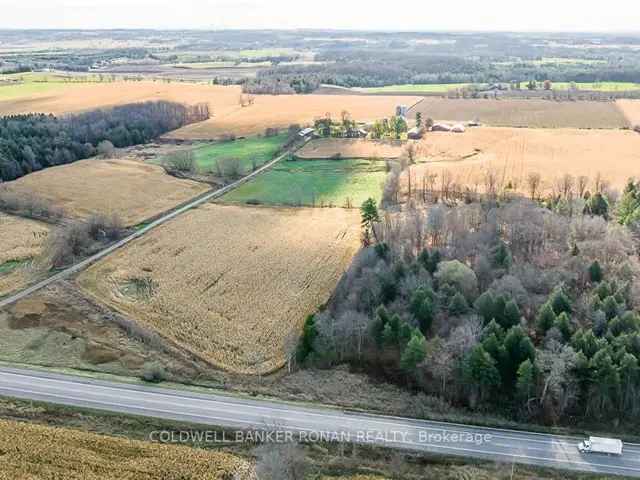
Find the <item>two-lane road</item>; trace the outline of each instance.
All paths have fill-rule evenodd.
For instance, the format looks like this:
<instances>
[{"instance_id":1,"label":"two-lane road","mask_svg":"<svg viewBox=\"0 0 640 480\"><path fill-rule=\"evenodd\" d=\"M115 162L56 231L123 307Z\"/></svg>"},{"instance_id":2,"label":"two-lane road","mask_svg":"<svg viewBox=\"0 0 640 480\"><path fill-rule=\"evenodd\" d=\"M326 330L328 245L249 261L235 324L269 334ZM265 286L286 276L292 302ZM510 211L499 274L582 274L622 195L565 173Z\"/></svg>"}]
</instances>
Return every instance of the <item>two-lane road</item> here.
<instances>
[{"instance_id":1,"label":"two-lane road","mask_svg":"<svg viewBox=\"0 0 640 480\"><path fill-rule=\"evenodd\" d=\"M134 385L19 369L0 368L0 395L72 406L243 430L267 429L293 433L306 439L328 439L358 442L374 442L388 447L477 458L509 463L513 462L604 474L640 477L640 445L626 444L623 456L581 455L576 448L579 438L471 426L349 412L333 408L314 408L295 404L192 392Z\"/></svg>"}]
</instances>

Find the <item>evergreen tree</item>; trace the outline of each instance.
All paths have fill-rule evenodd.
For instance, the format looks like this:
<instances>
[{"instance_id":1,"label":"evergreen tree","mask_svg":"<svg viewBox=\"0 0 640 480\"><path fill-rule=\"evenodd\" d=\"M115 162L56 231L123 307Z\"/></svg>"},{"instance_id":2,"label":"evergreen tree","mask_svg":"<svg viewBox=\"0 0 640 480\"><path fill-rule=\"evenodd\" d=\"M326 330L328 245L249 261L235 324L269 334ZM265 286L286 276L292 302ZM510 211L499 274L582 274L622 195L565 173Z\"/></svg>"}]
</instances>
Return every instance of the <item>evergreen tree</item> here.
<instances>
[{"instance_id":1,"label":"evergreen tree","mask_svg":"<svg viewBox=\"0 0 640 480\"><path fill-rule=\"evenodd\" d=\"M502 326L506 329L519 324L521 317L521 313L516 302L513 300L511 300L506 304L502 318Z\"/></svg>"},{"instance_id":2,"label":"evergreen tree","mask_svg":"<svg viewBox=\"0 0 640 480\"><path fill-rule=\"evenodd\" d=\"M456 316L463 315L468 312L469 308L468 304L463 294L459 292L457 292L450 301L449 305L448 310L450 314Z\"/></svg>"},{"instance_id":3,"label":"evergreen tree","mask_svg":"<svg viewBox=\"0 0 640 480\"><path fill-rule=\"evenodd\" d=\"M416 329L412 333L411 337L401 357L400 365L402 369L408 372L414 372L416 368L426 357L427 350L426 345L426 340L420 331Z\"/></svg>"},{"instance_id":4,"label":"evergreen tree","mask_svg":"<svg viewBox=\"0 0 640 480\"><path fill-rule=\"evenodd\" d=\"M304 362L314 350L314 342L317 336L317 329L314 315L309 315L306 319L304 324L302 337L297 349L297 357L299 362Z\"/></svg>"},{"instance_id":5,"label":"evergreen tree","mask_svg":"<svg viewBox=\"0 0 640 480\"><path fill-rule=\"evenodd\" d=\"M552 307L548 301L540 309L536 318L536 322L537 330L539 334L544 335L549 329L553 327L556 321L556 316Z\"/></svg>"},{"instance_id":6,"label":"evergreen tree","mask_svg":"<svg viewBox=\"0 0 640 480\"><path fill-rule=\"evenodd\" d=\"M552 294L550 300L550 302L555 314L558 315L563 312L570 314L572 310L571 304L568 297L565 294L561 288L556 288Z\"/></svg>"},{"instance_id":7,"label":"evergreen tree","mask_svg":"<svg viewBox=\"0 0 640 480\"><path fill-rule=\"evenodd\" d=\"M504 241L500 241L497 247L493 250L492 255L493 259L493 263L497 268L510 269L512 262L512 257L508 247Z\"/></svg>"},{"instance_id":8,"label":"evergreen tree","mask_svg":"<svg viewBox=\"0 0 640 480\"><path fill-rule=\"evenodd\" d=\"M388 312L384 306L380 306L376 311L375 319L372 324L371 331L372 329L372 335L378 347L382 347L384 340L384 332L390 318Z\"/></svg>"},{"instance_id":9,"label":"evergreen tree","mask_svg":"<svg viewBox=\"0 0 640 480\"><path fill-rule=\"evenodd\" d=\"M377 242L378 238L375 229L375 225L380 222L379 214L376 202L373 198L369 198L361 205L361 225L364 230L372 233Z\"/></svg>"},{"instance_id":10,"label":"evergreen tree","mask_svg":"<svg viewBox=\"0 0 640 480\"><path fill-rule=\"evenodd\" d=\"M584 213L592 215L601 216L606 219L608 218L608 212L609 206L607 201L601 193L597 193L589 198L584 208Z\"/></svg>"},{"instance_id":11,"label":"evergreen tree","mask_svg":"<svg viewBox=\"0 0 640 480\"><path fill-rule=\"evenodd\" d=\"M527 402L532 396L535 391L536 377L535 367L531 360L527 359L520 364L517 371L516 391L517 397L521 402Z\"/></svg>"},{"instance_id":12,"label":"evergreen tree","mask_svg":"<svg viewBox=\"0 0 640 480\"><path fill-rule=\"evenodd\" d=\"M438 249L431 252L431 253L426 266L427 271L431 274L435 273L438 267L438 266L442 259L442 256Z\"/></svg>"},{"instance_id":13,"label":"evergreen tree","mask_svg":"<svg viewBox=\"0 0 640 480\"><path fill-rule=\"evenodd\" d=\"M478 297L474 303L474 308L477 314L483 318L485 324L489 323L495 316L494 299L493 295L489 289L482 294Z\"/></svg>"},{"instance_id":14,"label":"evergreen tree","mask_svg":"<svg viewBox=\"0 0 640 480\"><path fill-rule=\"evenodd\" d=\"M500 374L496 366L496 362L490 354L486 351L482 345L478 345L472 349L468 356L463 368L463 372L466 379L469 383L477 388L480 394L480 400L485 399L488 393L500 386L501 380Z\"/></svg>"},{"instance_id":15,"label":"evergreen tree","mask_svg":"<svg viewBox=\"0 0 640 480\"><path fill-rule=\"evenodd\" d=\"M569 341L571 339L572 331L571 323L570 318L566 312L562 312L561 314L557 316L554 326L559 330L562 335L565 342Z\"/></svg>"},{"instance_id":16,"label":"evergreen tree","mask_svg":"<svg viewBox=\"0 0 640 480\"><path fill-rule=\"evenodd\" d=\"M425 247L420 253L418 257L418 261L420 265L424 268L428 270L429 262L430 254L429 256L429 252Z\"/></svg>"},{"instance_id":17,"label":"evergreen tree","mask_svg":"<svg viewBox=\"0 0 640 480\"><path fill-rule=\"evenodd\" d=\"M603 305L603 310L606 316L607 320L610 320L615 317L618 313L618 304L613 296L609 296L604 300Z\"/></svg>"},{"instance_id":18,"label":"evergreen tree","mask_svg":"<svg viewBox=\"0 0 640 480\"><path fill-rule=\"evenodd\" d=\"M602 269L598 261L596 260L590 265L589 269L589 273L590 279L593 283L597 283L601 282L603 278L603 274Z\"/></svg>"}]
</instances>

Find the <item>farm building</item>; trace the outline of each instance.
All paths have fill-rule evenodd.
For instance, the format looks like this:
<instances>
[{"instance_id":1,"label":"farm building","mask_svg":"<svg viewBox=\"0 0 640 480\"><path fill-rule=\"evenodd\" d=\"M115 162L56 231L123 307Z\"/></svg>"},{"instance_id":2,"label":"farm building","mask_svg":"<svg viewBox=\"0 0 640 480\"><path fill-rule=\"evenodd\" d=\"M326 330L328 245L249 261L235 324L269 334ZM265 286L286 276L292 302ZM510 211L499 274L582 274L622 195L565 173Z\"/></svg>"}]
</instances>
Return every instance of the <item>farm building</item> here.
<instances>
[{"instance_id":1,"label":"farm building","mask_svg":"<svg viewBox=\"0 0 640 480\"><path fill-rule=\"evenodd\" d=\"M299 136L303 138L307 138L313 135L315 131L315 129L310 127L303 129L298 133Z\"/></svg>"},{"instance_id":2,"label":"farm building","mask_svg":"<svg viewBox=\"0 0 640 480\"><path fill-rule=\"evenodd\" d=\"M452 132L457 133L464 133L465 131L465 127L461 124L455 124L451 129Z\"/></svg>"},{"instance_id":3,"label":"farm building","mask_svg":"<svg viewBox=\"0 0 640 480\"><path fill-rule=\"evenodd\" d=\"M452 128L450 125L442 123L435 123L431 128L432 133L433 132L450 132Z\"/></svg>"},{"instance_id":4,"label":"farm building","mask_svg":"<svg viewBox=\"0 0 640 480\"><path fill-rule=\"evenodd\" d=\"M414 127L407 132L407 138L411 140L418 140L422 138L424 134L424 129L418 127Z\"/></svg>"}]
</instances>

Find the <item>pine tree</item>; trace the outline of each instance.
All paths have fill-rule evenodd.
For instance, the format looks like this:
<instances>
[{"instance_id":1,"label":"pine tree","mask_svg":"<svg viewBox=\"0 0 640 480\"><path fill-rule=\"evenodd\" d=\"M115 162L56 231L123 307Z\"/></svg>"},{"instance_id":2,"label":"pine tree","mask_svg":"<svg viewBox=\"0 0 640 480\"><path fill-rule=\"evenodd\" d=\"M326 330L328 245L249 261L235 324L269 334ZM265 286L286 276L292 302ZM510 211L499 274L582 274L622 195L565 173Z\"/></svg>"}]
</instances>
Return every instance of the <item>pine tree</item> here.
<instances>
[{"instance_id":1,"label":"pine tree","mask_svg":"<svg viewBox=\"0 0 640 480\"><path fill-rule=\"evenodd\" d=\"M500 241L498 245L493 252L493 262L496 267L500 268L509 269L512 263L512 257L508 247L504 241Z\"/></svg>"},{"instance_id":2,"label":"pine tree","mask_svg":"<svg viewBox=\"0 0 640 480\"><path fill-rule=\"evenodd\" d=\"M477 298L474 304L475 312L483 318L485 324L488 324L494 317L495 308L494 307L494 299L493 295L491 291L487 290Z\"/></svg>"},{"instance_id":3,"label":"pine tree","mask_svg":"<svg viewBox=\"0 0 640 480\"><path fill-rule=\"evenodd\" d=\"M430 255L428 251L425 247L420 253L418 257L418 262L426 269L428 268Z\"/></svg>"},{"instance_id":4,"label":"pine tree","mask_svg":"<svg viewBox=\"0 0 640 480\"><path fill-rule=\"evenodd\" d=\"M299 362L304 362L307 358L314 350L314 342L317 336L317 329L314 315L309 315L306 319L304 324L302 337L297 352L297 357Z\"/></svg>"},{"instance_id":5,"label":"pine tree","mask_svg":"<svg viewBox=\"0 0 640 480\"><path fill-rule=\"evenodd\" d=\"M426 266L427 271L431 274L435 273L442 258L441 254L439 250L435 250L431 252L429 259Z\"/></svg>"},{"instance_id":6,"label":"pine tree","mask_svg":"<svg viewBox=\"0 0 640 480\"><path fill-rule=\"evenodd\" d=\"M468 312L469 308L468 304L463 294L458 291L453 297L449 305L448 310L450 314L456 316L463 315Z\"/></svg>"},{"instance_id":7,"label":"pine tree","mask_svg":"<svg viewBox=\"0 0 640 480\"><path fill-rule=\"evenodd\" d=\"M373 198L369 198L362 204L361 209L361 222L362 228L372 233L377 242L378 238L375 229L375 224L380 222L379 214L376 202Z\"/></svg>"},{"instance_id":8,"label":"pine tree","mask_svg":"<svg viewBox=\"0 0 640 480\"><path fill-rule=\"evenodd\" d=\"M562 335L565 342L569 341L571 337L572 333L571 321L569 316L566 312L562 312L561 314L557 316L554 326L559 330Z\"/></svg>"},{"instance_id":9,"label":"pine tree","mask_svg":"<svg viewBox=\"0 0 640 480\"><path fill-rule=\"evenodd\" d=\"M610 320L615 317L618 313L618 304L613 296L609 296L604 300L603 305L603 310L606 316L607 320Z\"/></svg>"},{"instance_id":10,"label":"pine tree","mask_svg":"<svg viewBox=\"0 0 640 480\"><path fill-rule=\"evenodd\" d=\"M552 307L548 301L540 309L536 318L536 324L538 332L542 335L546 334L549 329L553 327L556 321L556 316Z\"/></svg>"},{"instance_id":11,"label":"pine tree","mask_svg":"<svg viewBox=\"0 0 640 480\"><path fill-rule=\"evenodd\" d=\"M572 310L571 304L568 297L566 296L561 288L557 288L553 293L550 299L551 305L553 309L555 314L558 315L563 312L570 314Z\"/></svg>"},{"instance_id":12,"label":"pine tree","mask_svg":"<svg viewBox=\"0 0 640 480\"><path fill-rule=\"evenodd\" d=\"M531 360L527 359L520 364L517 371L516 393L518 398L521 402L527 402L532 396L535 390L536 376L535 368Z\"/></svg>"},{"instance_id":13,"label":"pine tree","mask_svg":"<svg viewBox=\"0 0 640 480\"><path fill-rule=\"evenodd\" d=\"M426 345L426 340L420 331L416 329L412 333L411 337L401 357L400 365L402 369L408 372L414 372L416 368L426 357L427 350Z\"/></svg>"},{"instance_id":14,"label":"pine tree","mask_svg":"<svg viewBox=\"0 0 640 480\"><path fill-rule=\"evenodd\" d=\"M596 260L590 265L589 269L589 273L590 279L593 283L597 283L601 282L603 278L603 274L602 269L598 261Z\"/></svg>"},{"instance_id":15,"label":"pine tree","mask_svg":"<svg viewBox=\"0 0 640 480\"><path fill-rule=\"evenodd\" d=\"M482 345L477 345L470 353L464 365L464 374L468 382L477 387L480 393L481 400L485 398L488 393L500 386L501 380L500 374L496 366L496 362L490 354L486 351Z\"/></svg>"},{"instance_id":16,"label":"pine tree","mask_svg":"<svg viewBox=\"0 0 640 480\"><path fill-rule=\"evenodd\" d=\"M516 302L514 300L510 300L506 305L504 310L503 321L502 326L506 329L519 324L521 317L521 313Z\"/></svg>"}]
</instances>

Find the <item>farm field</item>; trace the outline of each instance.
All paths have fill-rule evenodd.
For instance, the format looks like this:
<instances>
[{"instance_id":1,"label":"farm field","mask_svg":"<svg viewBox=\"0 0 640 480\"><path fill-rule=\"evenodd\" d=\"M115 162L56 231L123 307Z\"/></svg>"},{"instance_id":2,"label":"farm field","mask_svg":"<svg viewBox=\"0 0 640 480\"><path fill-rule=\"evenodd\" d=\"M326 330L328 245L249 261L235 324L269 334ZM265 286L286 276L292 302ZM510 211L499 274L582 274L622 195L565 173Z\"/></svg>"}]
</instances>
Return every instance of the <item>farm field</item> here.
<instances>
[{"instance_id":1,"label":"farm field","mask_svg":"<svg viewBox=\"0 0 640 480\"><path fill-rule=\"evenodd\" d=\"M554 128L615 129L629 126L628 120L614 102L587 101L561 102L538 99L454 99L426 98L410 110L408 115L411 119L417 112L421 112L424 118L430 117L437 121L458 121L462 122L478 119L484 124L492 126L511 127Z\"/></svg>"},{"instance_id":2,"label":"farm field","mask_svg":"<svg viewBox=\"0 0 640 480\"><path fill-rule=\"evenodd\" d=\"M0 448L3 453L2 478L41 479L52 479L57 478L91 480L110 478L134 478L138 480L148 480L160 478L171 480L205 479L218 480L229 478L247 479L250 466L246 460L228 453L209 451L182 446L161 444L101 435L70 429L4 420L0 420Z\"/></svg>"},{"instance_id":3,"label":"farm field","mask_svg":"<svg viewBox=\"0 0 640 480\"><path fill-rule=\"evenodd\" d=\"M255 374L270 372L284 365L290 338L297 338L305 317L326 301L359 247L359 213L355 211L327 209L278 209L262 207L225 206L208 204L164 225L105 260L93 265L78 278L79 286L97 299L140 323L144 327L154 329L169 340L220 367L234 372Z\"/></svg>"},{"instance_id":4,"label":"farm field","mask_svg":"<svg viewBox=\"0 0 640 480\"><path fill-rule=\"evenodd\" d=\"M0 115L35 112L52 113L57 115L130 103L157 100L166 100L192 104L203 102L209 103L214 115L229 108L239 108L238 101L241 88L234 86L221 86L193 83L141 81L129 82L120 81L100 83L92 82L63 82L37 83L27 81L21 84L0 87Z\"/></svg>"},{"instance_id":5,"label":"farm field","mask_svg":"<svg viewBox=\"0 0 640 480\"><path fill-rule=\"evenodd\" d=\"M380 87L358 88L353 88L354 91L366 93L388 93L388 94L409 92L410 93L446 93L451 90L461 89L473 85L468 83L453 83L451 84L413 84L391 85Z\"/></svg>"},{"instance_id":6,"label":"farm field","mask_svg":"<svg viewBox=\"0 0 640 480\"><path fill-rule=\"evenodd\" d=\"M255 95L253 105L245 107L238 106L237 96L233 106L214 110L214 116L206 121L190 125L165 135L166 138L193 140L211 140L232 133L239 136L262 134L267 127L287 128L290 124L311 124L315 118L329 114L338 119L342 111L347 110L353 119L359 121L372 121L394 115L397 104L410 106L419 101L420 97L401 96L325 95Z\"/></svg>"},{"instance_id":7,"label":"farm field","mask_svg":"<svg viewBox=\"0 0 640 480\"><path fill-rule=\"evenodd\" d=\"M482 179L487 170L497 171L505 184L509 182L522 190L526 188L525 179L529 172L540 173L543 180L542 189L549 191L556 180L566 173L576 176L584 175L593 180L599 172L611 186L621 190L630 176L637 176L637 166L640 159L640 135L631 131L615 130L541 129L525 129L482 127L467 130L465 134L443 133L430 133L419 144L420 163L413 167L412 172L420 178L424 172L440 174L444 171L449 171L459 183L471 186L483 184Z\"/></svg>"},{"instance_id":8,"label":"farm field","mask_svg":"<svg viewBox=\"0 0 640 480\"><path fill-rule=\"evenodd\" d=\"M193 150L194 159L199 170L207 172L215 170L216 160L227 158L237 158L240 162L240 168L243 174L252 172L254 161L256 166L260 166L274 158L287 139L287 134L280 134L272 137L266 137L262 136L210 144L198 147ZM159 161L165 161L165 158Z\"/></svg>"},{"instance_id":9,"label":"farm field","mask_svg":"<svg viewBox=\"0 0 640 480\"><path fill-rule=\"evenodd\" d=\"M28 175L6 184L8 189L21 193L34 194L65 210L66 215L77 218L85 218L95 213L109 214L116 212L127 227L133 225L152 217L208 190L208 185L187 180L178 179L166 174L162 167L122 158L123 159L88 159L61 166L48 168Z\"/></svg>"},{"instance_id":10,"label":"farm field","mask_svg":"<svg viewBox=\"0 0 640 480\"><path fill-rule=\"evenodd\" d=\"M342 158L397 158L402 155L403 149L403 143L399 141L383 141L356 139L326 138L311 140L302 148L296 152L296 156L300 158L307 159L332 158L338 155Z\"/></svg>"},{"instance_id":11,"label":"farm field","mask_svg":"<svg viewBox=\"0 0 640 480\"><path fill-rule=\"evenodd\" d=\"M616 103L619 108L625 116L632 127L633 126L640 125L640 100L635 100L619 99Z\"/></svg>"},{"instance_id":12,"label":"farm field","mask_svg":"<svg viewBox=\"0 0 640 480\"><path fill-rule=\"evenodd\" d=\"M265 173L220 198L220 202L280 205L327 206L344 207L358 207L369 197L380 200L387 170L385 162L360 159L320 160L297 160L281 162Z\"/></svg>"},{"instance_id":13,"label":"farm field","mask_svg":"<svg viewBox=\"0 0 640 480\"><path fill-rule=\"evenodd\" d=\"M26 285L30 280L32 276L26 264L41 253L49 232L49 228L46 224L32 220L0 213L0 296L6 295Z\"/></svg>"},{"instance_id":14,"label":"farm field","mask_svg":"<svg viewBox=\"0 0 640 480\"><path fill-rule=\"evenodd\" d=\"M380 87L358 88L353 88L354 91L365 93L385 93L391 95L395 93L425 93L429 94L446 93L452 90L460 89L479 84L465 83L454 83L450 84L413 84L391 85ZM586 91L609 92L621 92L635 90L640 90L640 83L625 82L552 82L552 89L563 91L571 89L574 85L578 90ZM526 82L523 82L523 91L526 91ZM485 88L488 85L484 84Z\"/></svg>"}]
</instances>

